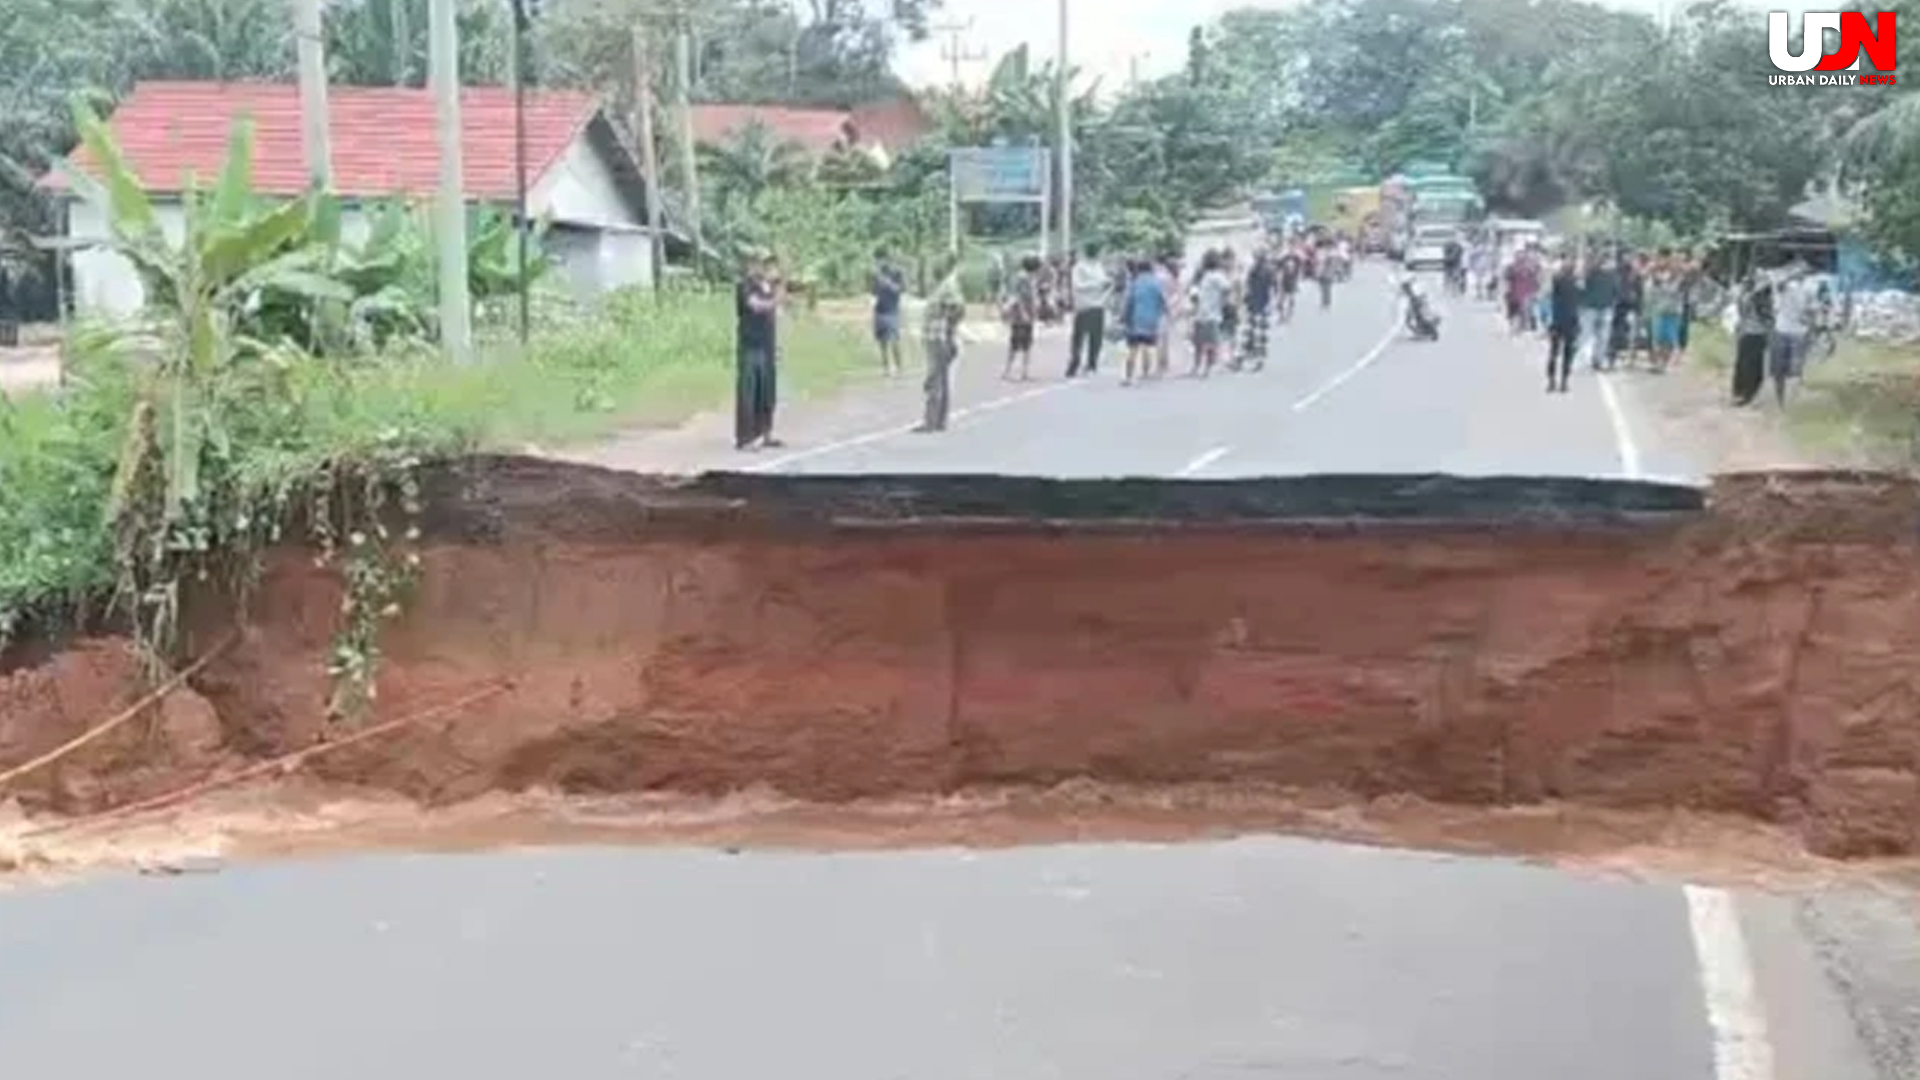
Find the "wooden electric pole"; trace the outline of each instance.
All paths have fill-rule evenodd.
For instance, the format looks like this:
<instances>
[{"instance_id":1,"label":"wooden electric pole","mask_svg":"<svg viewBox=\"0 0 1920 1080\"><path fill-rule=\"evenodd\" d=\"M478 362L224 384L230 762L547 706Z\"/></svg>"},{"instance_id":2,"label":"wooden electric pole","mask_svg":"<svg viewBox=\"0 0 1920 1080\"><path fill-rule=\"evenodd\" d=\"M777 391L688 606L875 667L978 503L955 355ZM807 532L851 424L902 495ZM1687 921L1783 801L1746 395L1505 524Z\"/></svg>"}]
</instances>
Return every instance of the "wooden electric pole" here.
<instances>
[{"instance_id":1,"label":"wooden electric pole","mask_svg":"<svg viewBox=\"0 0 1920 1080\"><path fill-rule=\"evenodd\" d=\"M310 185L316 190L327 190L331 185L330 131L321 0L294 0L299 96L302 121L303 149Z\"/></svg>"},{"instance_id":2,"label":"wooden electric pole","mask_svg":"<svg viewBox=\"0 0 1920 1080\"><path fill-rule=\"evenodd\" d=\"M429 0L429 75L435 104L439 162L439 179L435 210L435 224L442 345L448 357L457 364L471 363L473 357L462 136L456 0Z\"/></svg>"},{"instance_id":3,"label":"wooden electric pole","mask_svg":"<svg viewBox=\"0 0 1920 1080\"><path fill-rule=\"evenodd\" d=\"M665 240L658 158L654 122L653 66L650 38L644 22L636 21L631 28L632 61L634 70L636 111L635 126L639 138L648 220L651 284L656 294L662 289L665 270Z\"/></svg>"}]
</instances>

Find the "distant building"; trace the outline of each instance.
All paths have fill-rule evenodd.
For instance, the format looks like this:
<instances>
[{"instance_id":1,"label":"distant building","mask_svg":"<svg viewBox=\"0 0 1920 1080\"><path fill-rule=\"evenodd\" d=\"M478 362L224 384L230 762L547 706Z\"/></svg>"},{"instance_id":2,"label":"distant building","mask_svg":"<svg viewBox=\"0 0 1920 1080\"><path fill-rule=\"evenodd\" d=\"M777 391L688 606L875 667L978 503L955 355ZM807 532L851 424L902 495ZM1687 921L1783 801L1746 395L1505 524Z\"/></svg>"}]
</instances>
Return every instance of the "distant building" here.
<instances>
[{"instance_id":1,"label":"distant building","mask_svg":"<svg viewBox=\"0 0 1920 1080\"><path fill-rule=\"evenodd\" d=\"M816 160L840 150L861 149L877 153L883 163L931 134L936 126L916 101L905 96L848 109L810 108L769 105L724 104L695 104L692 119L696 142L722 147L757 123L778 140L795 145Z\"/></svg>"},{"instance_id":2,"label":"distant building","mask_svg":"<svg viewBox=\"0 0 1920 1080\"><path fill-rule=\"evenodd\" d=\"M595 96L583 92L529 91L525 107L529 216L550 221L545 247L577 292L586 295L651 280L645 184L634 156ZM108 119L125 158L156 201L164 230L177 240L184 230L180 193L190 182L210 186L220 173L233 125L243 115L253 122L255 191L264 196L296 197L308 188L297 86L271 83L148 82L138 85ZM343 231L350 240L366 236L365 204L394 198L429 199L437 187L439 163L434 102L429 91L411 88L333 86L328 89L333 190L344 200ZM465 197L512 213L516 199L514 94L504 87L467 87L461 94ZM83 244L111 236L106 211L68 190L57 172L42 185L66 194L66 234L74 244L72 275L76 308L110 314L130 314L144 303L144 288L134 268L115 252ZM80 170L95 175L95 164L83 147L70 160Z\"/></svg>"}]
</instances>

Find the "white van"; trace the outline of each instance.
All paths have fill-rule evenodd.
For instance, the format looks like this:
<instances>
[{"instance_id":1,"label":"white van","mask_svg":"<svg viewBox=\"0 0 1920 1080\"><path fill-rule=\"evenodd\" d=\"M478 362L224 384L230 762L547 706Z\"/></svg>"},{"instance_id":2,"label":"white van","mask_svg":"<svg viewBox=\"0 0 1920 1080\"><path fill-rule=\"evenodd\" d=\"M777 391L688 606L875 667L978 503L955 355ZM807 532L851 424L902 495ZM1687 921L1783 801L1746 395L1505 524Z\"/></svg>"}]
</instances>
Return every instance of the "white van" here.
<instances>
[{"instance_id":1,"label":"white van","mask_svg":"<svg viewBox=\"0 0 1920 1080\"><path fill-rule=\"evenodd\" d=\"M1413 229L1408 241L1403 263L1410 271L1428 267L1438 268L1443 267L1447 242L1460 240L1460 231L1455 225L1430 223L1417 226Z\"/></svg>"},{"instance_id":2,"label":"white van","mask_svg":"<svg viewBox=\"0 0 1920 1080\"><path fill-rule=\"evenodd\" d=\"M1508 249L1524 246L1529 243L1544 241L1548 232L1547 227L1540 221L1524 219L1497 219L1488 222L1488 230L1498 246Z\"/></svg>"}]
</instances>

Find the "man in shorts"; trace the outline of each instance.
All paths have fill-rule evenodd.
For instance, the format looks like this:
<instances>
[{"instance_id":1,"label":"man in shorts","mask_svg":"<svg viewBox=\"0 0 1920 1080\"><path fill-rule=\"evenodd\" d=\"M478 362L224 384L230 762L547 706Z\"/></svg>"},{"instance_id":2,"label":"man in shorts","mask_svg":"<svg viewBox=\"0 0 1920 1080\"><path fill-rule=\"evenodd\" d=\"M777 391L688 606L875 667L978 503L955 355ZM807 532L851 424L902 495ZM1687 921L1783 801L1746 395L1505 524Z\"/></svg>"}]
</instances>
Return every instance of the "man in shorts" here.
<instances>
[{"instance_id":1,"label":"man in shorts","mask_svg":"<svg viewBox=\"0 0 1920 1080\"><path fill-rule=\"evenodd\" d=\"M1680 268L1669 251L1662 249L1645 276L1644 305L1649 331L1649 345L1654 372L1665 372L1681 349L1685 285Z\"/></svg>"},{"instance_id":2,"label":"man in shorts","mask_svg":"<svg viewBox=\"0 0 1920 1080\"><path fill-rule=\"evenodd\" d=\"M1777 403L1784 409L1788 383L1801 375L1805 359L1807 338L1813 298L1804 263L1789 268L1775 283L1773 304L1774 326L1768 345L1768 367L1775 387Z\"/></svg>"},{"instance_id":3,"label":"man in shorts","mask_svg":"<svg viewBox=\"0 0 1920 1080\"><path fill-rule=\"evenodd\" d=\"M883 249L877 252L872 285L873 307L873 331L883 365L883 374L892 377L899 375L903 367L900 345L901 327L901 303L905 288L904 272L891 261L887 252Z\"/></svg>"},{"instance_id":4,"label":"man in shorts","mask_svg":"<svg viewBox=\"0 0 1920 1080\"><path fill-rule=\"evenodd\" d=\"M1157 363L1167 314L1167 299L1159 267L1147 260L1136 260L1130 265L1121 320L1125 328L1127 350L1123 385L1132 385L1137 377L1144 379Z\"/></svg>"}]
</instances>

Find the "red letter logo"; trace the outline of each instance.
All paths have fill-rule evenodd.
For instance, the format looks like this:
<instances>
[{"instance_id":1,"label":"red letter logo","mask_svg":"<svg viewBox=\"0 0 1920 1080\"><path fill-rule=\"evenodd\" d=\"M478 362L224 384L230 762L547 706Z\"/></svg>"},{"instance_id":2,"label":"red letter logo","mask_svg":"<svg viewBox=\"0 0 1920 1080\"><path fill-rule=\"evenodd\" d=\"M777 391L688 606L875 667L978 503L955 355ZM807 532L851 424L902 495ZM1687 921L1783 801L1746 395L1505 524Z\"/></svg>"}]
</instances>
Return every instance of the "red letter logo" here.
<instances>
[{"instance_id":1,"label":"red letter logo","mask_svg":"<svg viewBox=\"0 0 1920 1080\"><path fill-rule=\"evenodd\" d=\"M1879 12L1872 24L1862 12L1808 12L1803 15L1800 55L1789 53L1787 12L1774 11L1768 17L1770 59L1779 70L1791 72L1848 70L1859 58L1863 50L1872 69L1882 72L1893 72L1896 58L1895 17L1893 12ZM1824 31L1837 30L1840 39L1837 51L1823 56Z\"/></svg>"}]
</instances>

